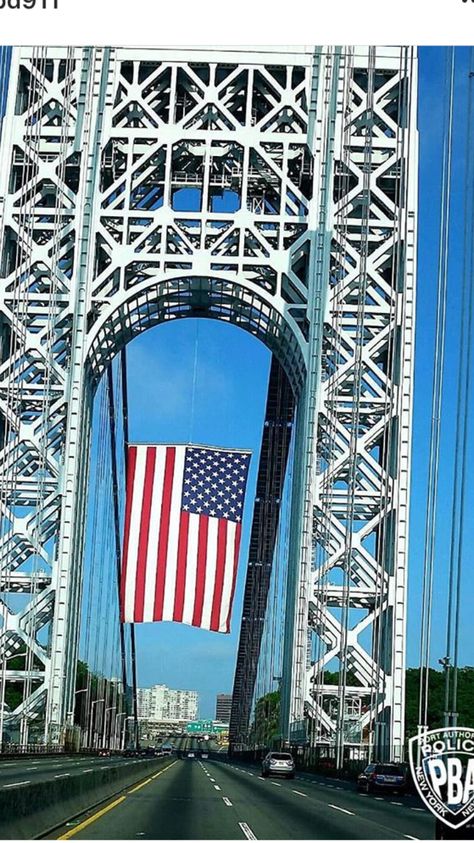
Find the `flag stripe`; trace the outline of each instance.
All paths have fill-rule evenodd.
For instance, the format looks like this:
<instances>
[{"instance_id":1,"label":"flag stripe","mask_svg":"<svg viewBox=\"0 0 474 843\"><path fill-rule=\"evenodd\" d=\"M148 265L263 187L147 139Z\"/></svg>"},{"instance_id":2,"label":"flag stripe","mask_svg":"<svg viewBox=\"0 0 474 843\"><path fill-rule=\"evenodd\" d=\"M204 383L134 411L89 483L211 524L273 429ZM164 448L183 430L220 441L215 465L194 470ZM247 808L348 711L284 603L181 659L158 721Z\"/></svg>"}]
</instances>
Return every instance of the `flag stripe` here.
<instances>
[{"instance_id":1,"label":"flag stripe","mask_svg":"<svg viewBox=\"0 0 474 843\"><path fill-rule=\"evenodd\" d=\"M157 561L157 571L155 591L154 620L161 620L163 615L163 609L167 555L171 500L176 449L172 447L166 448L166 455L163 488Z\"/></svg>"},{"instance_id":2,"label":"flag stripe","mask_svg":"<svg viewBox=\"0 0 474 843\"><path fill-rule=\"evenodd\" d=\"M122 561L120 598L121 606L121 619L124 620L127 570L128 554L130 531L130 523L133 494L136 459L136 455L137 451L136 447L129 447L127 454L126 505L125 512L124 539L123 556Z\"/></svg>"},{"instance_id":3,"label":"flag stripe","mask_svg":"<svg viewBox=\"0 0 474 843\"><path fill-rule=\"evenodd\" d=\"M218 632L227 632L227 618L229 602L232 594L235 558L236 522L228 522L227 529L226 557L225 564L224 580L219 611L219 623Z\"/></svg>"},{"instance_id":4,"label":"flag stripe","mask_svg":"<svg viewBox=\"0 0 474 843\"><path fill-rule=\"evenodd\" d=\"M218 519L210 518L208 528L207 553L205 581L201 627L210 630L213 597L217 563L217 557Z\"/></svg>"},{"instance_id":5,"label":"flag stripe","mask_svg":"<svg viewBox=\"0 0 474 843\"><path fill-rule=\"evenodd\" d=\"M144 601L144 614L143 619L146 623L154 621L155 586L157 573L157 562L160 518L162 503L166 452L166 448L156 448L156 457L152 503L150 517L150 523L149 540L146 567L146 577Z\"/></svg>"},{"instance_id":6,"label":"flag stripe","mask_svg":"<svg viewBox=\"0 0 474 843\"><path fill-rule=\"evenodd\" d=\"M142 622L143 620L147 556L149 536L151 507L154 482L156 451L154 448L146 448L146 454L144 484L137 561L137 567L135 597L135 618L136 622Z\"/></svg>"},{"instance_id":7,"label":"flag stripe","mask_svg":"<svg viewBox=\"0 0 474 843\"><path fill-rule=\"evenodd\" d=\"M137 448L134 482L132 493L132 501L130 519L129 542L129 550L127 562L125 609L125 613L126 619L134 619L136 580L140 528L145 472L145 462L146 456L143 448Z\"/></svg>"},{"instance_id":8,"label":"flag stripe","mask_svg":"<svg viewBox=\"0 0 474 843\"><path fill-rule=\"evenodd\" d=\"M236 526L235 538L234 553L234 567L232 588L228 611L226 625L226 632L230 632L230 620L237 578L238 562L240 545L241 533L241 523L237 523Z\"/></svg>"},{"instance_id":9,"label":"flag stripe","mask_svg":"<svg viewBox=\"0 0 474 843\"><path fill-rule=\"evenodd\" d=\"M201 516L194 514L189 514L188 539L185 592L183 614L182 622L187 624L192 625L196 593L198 544L199 530Z\"/></svg>"},{"instance_id":10,"label":"flag stripe","mask_svg":"<svg viewBox=\"0 0 474 843\"><path fill-rule=\"evenodd\" d=\"M198 540L197 567L196 582L196 590L193 619L192 624L197 627L201 626L203 608L206 567L208 532L209 518L206 516L202 516L201 519Z\"/></svg>"},{"instance_id":11,"label":"flag stripe","mask_svg":"<svg viewBox=\"0 0 474 843\"><path fill-rule=\"evenodd\" d=\"M175 599L177 563L182 493L185 450L184 446L176 447L174 469L173 484L170 508L170 518L166 567L166 572L162 619L172 621Z\"/></svg>"},{"instance_id":12,"label":"flag stripe","mask_svg":"<svg viewBox=\"0 0 474 843\"><path fill-rule=\"evenodd\" d=\"M187 554L188 545L189 513L181 512L178 548L178 552L176 578L176 587L174 604L173 619L178 622L182 622L183 618L185 588L186 580Z\"/></svg>"},{"instance_id":13,"label":"flag stripe","mask_svg":"<svg viewBox=\"0 0 474 843\"><path fill-rule=\"evenodd\" d=\"M214 631L219 631L220 609L221 605L226 559L227 521L221 518L218 523L217 549L216 570L214 582L214 589L211 614L210 623L210 629Z\"/></svg>"}]
</instances>

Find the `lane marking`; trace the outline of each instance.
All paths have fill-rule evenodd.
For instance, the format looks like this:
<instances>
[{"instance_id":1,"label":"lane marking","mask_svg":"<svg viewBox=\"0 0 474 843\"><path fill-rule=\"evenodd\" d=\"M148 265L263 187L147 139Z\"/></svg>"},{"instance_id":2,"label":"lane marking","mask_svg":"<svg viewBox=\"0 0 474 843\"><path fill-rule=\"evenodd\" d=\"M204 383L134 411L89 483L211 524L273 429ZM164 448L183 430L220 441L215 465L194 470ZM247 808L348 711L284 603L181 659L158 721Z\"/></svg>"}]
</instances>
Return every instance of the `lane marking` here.
<instances>
[{"instance_id":1,"label":"lane marking","mask_svg":"<svg viewBox=\"0 0 474 843\"><path fill-rule=\"evenodd\" d=\"M232 803L228 797L222 797L224 802L227 806L232 806Z\"/></svg>"},{"instance_id":2,"label":"lane marking","mask_svg":"<svg viewBox=\"0 0 474 843\"><path fill-rule=\"evenodd\" d=\"M211 783L212 782L215 782L215 779L214 778L210 778Z\"/></svg>"},{"instance_id":3,"label":"lane marking","mask_svg":"<svg viewBox=\"0 0 474 843\"><path fill-rule=\"evenodd\" d=\"M272 785L274 786L281 787L281 784L275 782L271 782Z\"/></svg>"},{"instance_id":4,"label":"lane marking","mask_svg":"<svg viewBox=\"0 0 474 843\"><path fill-rule=\"evenodd\" d=\"M9 788L23 785L31 783L30 782L30 780L26 780L26 781L17 782L4 785L2 786L5 788Z\"/></svg>"},{"instance_id":5,"label":"lane marking","mask_svg":"<svg viewBox=\"0 0 474 843\"><path fill-rule=\"evenodd\" d=\"M166 767L161 770L157 773L152 776L151 779L155 779L161 775L177 763L177 759L170 764Z\"/></svg>"},{"instance_id":6,"label":"lane marking","mask_svg":"<svg viewBox=\"0 0 474 843\"><path fill-rule=\"evenodd\" d=\"M403 803L392 801L389 803L394 805L401 806L403 805Z\"/></svg>"},{"instance_id":7,"label":"lane marking","mask_svg":"<svg viewBox=\"0 0 474 843\"><path fill-rule=\"evenodd\" d=\"M334 809L349 815L355 815L355 813L341 807L333 804L329 804L328 806Z\"/></svg>"},{"instance_id":8,"label":"lane marking","mask_svg":"<svg viewBox=\"0 0 474 843\"><path fill-rule=\"evenodd\" d=\"M147 784L151 781L152 781L152 778L150 777L143 782L131 789L132 790L127 791L128 794L131 794L137 791Z\"/></svg>"},{"instance_id":9,"label":"lane marking","mask_svg":"<svg viewBox=\"0 0 474 843\"><path fill-rule=\"evenodd\" d=\"M248 772L248 775L253 776L254 776L254 774L250 772Z\"/></svg>"},{"instance_id":10,"label":"lane marking","mask_svg":"<svg viewBox=\"0 0 474 843\"><path fill-rule=\"evenodd\" d=\"M59 779L59 778L68 777L70 776L70 773L65 773L63 774L59 774L54 776L54 778Z\"/></svg>"},{"instance_id":11,"label":"lane marking","mask_svg":"<svg viewBox=\"0 0 474 843\"><path fill-rule=\"evenodd\" d=\"M102 809L91 817L81 823L57 839L64 840L69 839L107 813L126 799L126 796L121 796L109 805Z\"/></svg>"},{"instance_id":12,"label":"lane marking","mask_svg":"<svg viewBox=\"0 0 474 843\"><path fill-rule=\"evenodd\" d=\"M298 795L303 797L308 798L307 794L301 792L296 790L292 790L292 792Z\"/></svg>"},{"instance_id":13,"label":"lane marking","mask_svg":"<svg viewBox=\"0 0 474 843\"><path fill-rule=\"evenodd\" d=\"M214 785L214 788L219 791L222 789L217 785Z\"/></svg>"},{"instance_id":14,"label":"lane marking","mask_svg":"<svg viewBox=\"0 0 474 843\"><path fill-rule=\"evenodd\" d=\"M425 809L417 807L412 807L411 810L425 812Z\"/></svg>"},{"instance_id":15,"label":"lane marking","mask_svg":"<svg viewBox=\"0 0 474 843\"><path fill-rule=\"evenodd\" d=\"M406 834L403 836L407 838L407 839L416 840L421 839L416 837Z\"/></svg>"},{"instance_id":16,"label":"lane marking","mask_svg":"<svg viewBox=\"0 0 474 843\"><path fill-rule=\"evenodd\" d=\"M250 840L256 840L257 838L247 823L243 822L239 822L239 826L243 832L246 838Z\"/></svg>"},{"instance_id":17,"label":"lane marking","mask_svg":"<svg viewBox=\"0 0 474 843\"><path fill-rule=\"evenodd\" d=\"M93 770L92 768L88 768L80 771L78 772L85 773L92 772Z\"/></svg>"}]
</instances>

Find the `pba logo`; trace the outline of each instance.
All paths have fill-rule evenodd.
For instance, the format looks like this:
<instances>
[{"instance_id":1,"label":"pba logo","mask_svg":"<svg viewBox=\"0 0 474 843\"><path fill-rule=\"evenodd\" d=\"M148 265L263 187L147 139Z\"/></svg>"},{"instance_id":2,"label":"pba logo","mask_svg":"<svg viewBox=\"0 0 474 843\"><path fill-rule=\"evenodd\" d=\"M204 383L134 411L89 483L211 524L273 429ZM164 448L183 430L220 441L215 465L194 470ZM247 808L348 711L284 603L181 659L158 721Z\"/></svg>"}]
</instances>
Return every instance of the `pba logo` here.
<instances>
[{"instance_id":1,"label":"pba logo","mask_svg":"<svg viewBox=\"0 0 474 843\"><path fill-rule=\"evenodd\" d=\"M410 768L419 794L431 812L444 823L454 829L458 829L470 820L474 820L474 729L459 727L449 727L440 729L430 730L409 740Z\"/></svg>"}]
</instances>

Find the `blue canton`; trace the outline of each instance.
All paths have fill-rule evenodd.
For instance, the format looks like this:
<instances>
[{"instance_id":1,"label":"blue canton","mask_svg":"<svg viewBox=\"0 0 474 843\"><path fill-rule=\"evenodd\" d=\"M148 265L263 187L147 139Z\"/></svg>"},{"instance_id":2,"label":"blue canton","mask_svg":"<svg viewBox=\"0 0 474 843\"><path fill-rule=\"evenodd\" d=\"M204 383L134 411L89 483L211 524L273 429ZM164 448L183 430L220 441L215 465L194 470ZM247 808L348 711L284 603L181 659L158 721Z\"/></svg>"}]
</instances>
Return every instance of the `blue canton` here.
<instances>
[{"instance_id":1,"label":"blue canton","mask_svg":"<svg viewBox=\"0 0 474 843\"><path fill-rule=\"evenodd\" d=\"M226 519L241 523L243 511L245 491L250 458L250 454L194 447L187 447L185 457L182 503L182 510L191 513Z\"/></svg>"}]
</instances>

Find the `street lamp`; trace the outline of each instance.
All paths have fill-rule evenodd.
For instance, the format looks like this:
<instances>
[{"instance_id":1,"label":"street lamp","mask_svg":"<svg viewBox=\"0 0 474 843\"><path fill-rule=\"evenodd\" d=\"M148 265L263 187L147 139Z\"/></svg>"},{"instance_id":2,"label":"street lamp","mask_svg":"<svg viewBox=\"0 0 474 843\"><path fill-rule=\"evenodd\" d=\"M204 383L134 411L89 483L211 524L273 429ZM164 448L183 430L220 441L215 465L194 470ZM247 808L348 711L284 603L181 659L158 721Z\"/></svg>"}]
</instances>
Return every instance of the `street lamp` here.
<instances>
[{"instance_id":1,"label":"street lamp","mask_svg":"<svg viewBox=\"0 0 474 843\"><path fill-rule=\"evenodd\" d=\"M90 720L89 724L90 732L88 742L90 745L91 738L93 742L94 729L93 731L94 711L94 706L100 703L105 702L105 697L97 700L92 701L91 706Z\"/></svg>"},{"instance_id":2,"label":"street lamp","mask_svg":"<svg viewBox=\"0 0 474 843\"><path fill-rule=\"evenodd\" d=\"M118 730L119 722L119 718L123 717L127 717L126 712L120 712L120 713L116 715L115 721L114 744L114 748L116 749L120 749L119 742Z\"/></svg>"},{"instance_id":3,"label":"street lamp","mask_svg":"<svg viewBox=\"0 0 474 843\"><path fill-rule=\"evenodd\" d=\"M106 744L107 724L107 713L110 711L116 711L116 706L111 706L113 707L108 707L105 709L104 716L104 722L102 740L102 746L104 749Z\"/></svg>"},{"instance_id":4,"label":"street lamp","mask_svg":"<svg viewBox=\"0 0 474 843\"><path fill-rule=\"evenodd\" d=\"M126 725L129 720L133 720L135 719L133 715L131 716L127 716L124 721L122 732L122 739L121 744L122 742L122 748L126 748L124 747L125 741L125 737Z\"/></svg>"}]
</instances>

